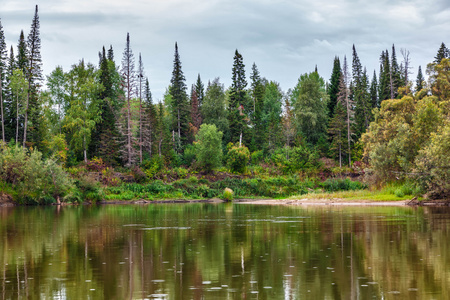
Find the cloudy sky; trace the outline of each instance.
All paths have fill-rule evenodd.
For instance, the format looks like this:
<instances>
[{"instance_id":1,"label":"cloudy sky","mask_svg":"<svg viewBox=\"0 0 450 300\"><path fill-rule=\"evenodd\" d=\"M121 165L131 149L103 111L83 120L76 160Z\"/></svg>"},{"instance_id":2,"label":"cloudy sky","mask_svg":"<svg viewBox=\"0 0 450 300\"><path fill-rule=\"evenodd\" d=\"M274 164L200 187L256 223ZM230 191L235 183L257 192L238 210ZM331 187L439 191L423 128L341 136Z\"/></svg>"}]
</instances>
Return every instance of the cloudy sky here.
<instances>
[{"instance_id":1,"label":"cloudy sky","mask_svg":"<svg viewBox=\"0 0 450 300\"><path fill-rule=\"evenodd\" d=\"M370 76L379 69L379 57L382 50L389 49L395 44L398 61L402 60L400 49L407 49L410 54L414 74L420 64L425 71L426 64L432 61L441 43L449 44L450 12L450 1L446 0L271 0L106 0L42 0L38 2L26 0L0 0L0 17L5 33L7 44L16 47L21 28L28 35L36 4L38 4L41 29L43 68L46 76L59 64L66 70L82 58L93 63L98 64L98 53L103 46L113 45L116 63L120 63L128 31L131 39L131 46L136 58L141 53L145 68L155 100L160 100L170 81L173 63L174 43L178 42L181 59L188 86L194 83L199 72L204 83L218 76L227 88L231 83L231 71L235 48L243 55L248 79L252 63L256 63L262 76L280 83L283 90L294 87L301 74L313 71L316 64L321 76L329 81L334 56L346 56L351 62L352 45L355 45L362 64L367 67Z\"/></svg>"}]
</instances>

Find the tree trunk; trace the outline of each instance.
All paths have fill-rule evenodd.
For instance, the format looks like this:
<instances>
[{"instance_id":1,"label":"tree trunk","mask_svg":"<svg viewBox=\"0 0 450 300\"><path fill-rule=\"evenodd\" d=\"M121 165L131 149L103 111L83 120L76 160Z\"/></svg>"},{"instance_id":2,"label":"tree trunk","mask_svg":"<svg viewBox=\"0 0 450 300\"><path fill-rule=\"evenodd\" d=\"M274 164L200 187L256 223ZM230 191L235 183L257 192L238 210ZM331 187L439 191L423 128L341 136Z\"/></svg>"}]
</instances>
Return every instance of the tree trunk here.
<instances>
[{"instance_id":1,"label":"tree trunk","mask_svg":"<svg viewBox=\"0 0 450 300\"><path fill-rule=\"evenodd\" d=\"M18 139L19 125L19 102L18 104L19 98L17 93L16 98L16 141L15 139L16 144L18 143Z\"/></svg>"},{"instance_id":2,"label":"tree trunk","mask_svg":"<svg viewBox=\"0 0 450 300\"><path fill-rule=\"evenodd\" d=\"M29 83L27 97L25 113L24 124L24 132L23 145L24 149L26 147L27 133L28 114L29 104L30 94L31 82L30 80Z\"/></svg>"}]
</instances>

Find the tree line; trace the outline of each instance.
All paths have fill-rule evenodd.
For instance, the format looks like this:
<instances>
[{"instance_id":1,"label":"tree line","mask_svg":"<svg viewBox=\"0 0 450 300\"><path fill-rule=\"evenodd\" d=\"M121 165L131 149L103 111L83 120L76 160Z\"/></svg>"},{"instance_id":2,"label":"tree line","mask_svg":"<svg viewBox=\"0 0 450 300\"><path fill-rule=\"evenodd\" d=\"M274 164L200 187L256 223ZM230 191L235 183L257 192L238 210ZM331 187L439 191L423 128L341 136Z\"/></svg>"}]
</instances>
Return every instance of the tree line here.
<instances>
[{"instance_id":1,"label":"tree line","mask_svg":"<svg viewBox=\"0 0 450 300\"><path fill-rule=\"evenodd\" d=\"M131 167L144 164L154 158L163 159L166 164L174 166L184 165L189 166L195 161L197 150L205 148L194 146L204 139L213 140L218 152L210 152L209 156L228 152L233 147L247 147L250 152L265 156L281 154L287 157L296 151L304 156L333 158L341 166L351 166L356 162L371 158L362 151L365 145L361 138L382 115L384 100L442 93L435 87L439 80L426 82L420 66L415 84L410 77L411 64L409 50L401 49L401 63L397 58L395 46L380 53L380 69L370 77L367 70L362 64L353 44L351 64L346 58L335 57L331 77L327 82L316 70L300 75L296 86L285 92L281 90L279 83L267 79L260 74L257 65L253 63L250 75L246 76L244 60L239 50L235 51L231 72L232 84L226 89L218 77L203 83L200 73L192 85L188 86L183 71L178 45L175 43L172 77L162 100L157 103L153 100L141 53L135 58L131 45L131 37L127 35L120 65L116 63L114 49L103 47L99 52L99 62L95 64L81 60L65 71L59 65L46 78L46 89L43 89L43 82L39 17L37 5L27 39L22 30L16 48L7 49L2 25L0 20L0 83L1 137L3 141L39 149L46 156L55 155L63 164L72 165L95 158L101 158L107 165ZM443 42L434 60L434 65L428 68L431 75L437 74L434 68L449 57L449 51ZM202 133L202 124L215 125ZM218 164L210 162L201 167L208 169Z\"/></svg>"}]
</instances>

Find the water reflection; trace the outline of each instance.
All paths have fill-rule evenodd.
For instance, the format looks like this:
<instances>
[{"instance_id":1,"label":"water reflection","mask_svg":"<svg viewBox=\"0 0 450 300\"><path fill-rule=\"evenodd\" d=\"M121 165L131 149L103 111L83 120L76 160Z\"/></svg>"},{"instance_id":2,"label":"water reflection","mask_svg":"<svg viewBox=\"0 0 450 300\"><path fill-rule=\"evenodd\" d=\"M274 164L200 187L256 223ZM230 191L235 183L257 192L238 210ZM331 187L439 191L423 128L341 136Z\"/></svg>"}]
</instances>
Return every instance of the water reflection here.
<instances>
[{"instance_id":1,"label":"water reflection","mask_svg":"<svg viewBox=\"0 0 450 300\"><path fill-rule=\"evenodd\" d=\"M444 299L449 295L450 277L450 209L386 207L313 207L259 206L247 205L171 204L139 206L0 208L0 257L1 299L277 299Z\"/></svg>"}]
</instances>

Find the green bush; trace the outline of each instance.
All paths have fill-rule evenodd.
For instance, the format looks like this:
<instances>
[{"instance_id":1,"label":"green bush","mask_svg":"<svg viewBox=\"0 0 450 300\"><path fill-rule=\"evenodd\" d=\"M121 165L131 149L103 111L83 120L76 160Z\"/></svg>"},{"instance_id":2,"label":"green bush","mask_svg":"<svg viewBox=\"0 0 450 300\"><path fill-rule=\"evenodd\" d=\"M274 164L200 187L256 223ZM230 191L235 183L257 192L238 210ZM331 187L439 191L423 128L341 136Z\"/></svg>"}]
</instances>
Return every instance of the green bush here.
<instances>
[{"instance_id":1,"label":"green bush","mask_svg":"<svg viewBox=\"0 0 450 300\"><path fill-rule=\"evenodd\" d=\"M216 125L202 124L196 136L195 146L196 154L196 158L199 165L205 171L209 172L221 165L222 155L222 146L221 148L223 132L218 131Z\"/></svg>"},{"instance_id":2,"label":"green bush","mask_svg":"<svg viewBox=\"0 0 450 300\"><path fill-rule=\"evenodd\" d=\"M0 143L0 180L10 185L15 192L13 196L14 200L22 204L45 204L50 202L65 201L65 197L69 195L74 188L73 180L70 177L56 161L53 157L43 160L42 153L36 150L29 151L17 145L8 146L4 143Z\"/></svg>"},{"instance_id":3,"label":"green bush","mask_svg":"<svg viewBox=\"0 0 450 300\"><path fill-rule=\"evenodd\" d=\"M250 153L247 147L245 146L237 147L239 146L233 146L229 149L227 157L227 164L231 171L233 172L240 173L244 173L246 170L246 168L250 158Z\"/></svg>"}]
</instances>

